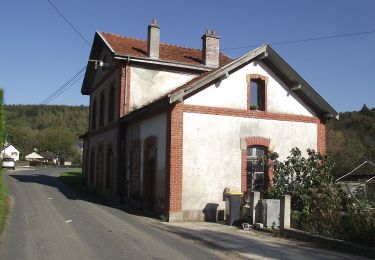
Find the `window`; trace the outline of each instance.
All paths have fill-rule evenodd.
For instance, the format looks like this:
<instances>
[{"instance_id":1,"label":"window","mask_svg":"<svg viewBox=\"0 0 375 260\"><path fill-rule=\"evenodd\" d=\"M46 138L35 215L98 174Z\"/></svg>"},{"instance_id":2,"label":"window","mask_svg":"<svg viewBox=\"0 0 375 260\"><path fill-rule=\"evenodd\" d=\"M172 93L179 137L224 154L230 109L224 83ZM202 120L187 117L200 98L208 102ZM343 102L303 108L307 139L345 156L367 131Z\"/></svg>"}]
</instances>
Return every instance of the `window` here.
<instances>
[{"instance_id":1,"label":"window","mask_svg":"<svg viewBox=\"0 0 375 260\"><path fill-rule=\"evenodd\" d=\"M261 157L267 154L267 148L262 146L248 146L247 149L247 186L248 184L247 191L256 191L263 192L266 190L268 181L267 180L268 176L267 175L267 166L261 161Z\"/></svg>"},{"instance_id":2,"label":"window","mask_svg":"<svg viewBox=\"0 0 375 260\"><path fill-rule=\"evenodd\" d=\"M108 122L112 122L114 120L115 106L115 92L114 83L112 83L112 84L109 95L108 110Z\"/></svg>"},{"instance_id":3,"label":"window","mask_svg":"<svg viewBox=\"0 0 375 260\"><path fill-rule=\"evenodd\" d=\"M104 124L104 116L105 102L105 98L104 91L102 91L101 94L100 99L99 116L99 126L103 126Z\"/></svg>"},{"instance_id":4,"label":"window","mask_svg":"<svg viewBox=\"0 0 375 260\"><path fill-rule=\"evenodd\" d=\"M110 189L112 186L111 180L113 172L113 153L112 148L108 148L107 150L106 159L106 188Z\"/></svg>"},{"instance_id":5,"label":"window","mask_svg":"<svg viewBox=\"0 0 375 260\"><path fill-rule=\"evenodd\" d=\"M96 129L96 122L97 114L96 116L97 112L97 106L96 101L95 99L93 103L92 114L91 129L94 130Z\"/></svg>"},{"instance_id":6,"label":"window","mask_svg":"<svg viewBox=\"0 0 375 260\"><path fill-rule=\"evenodd\" d=\"M264 81L260 80L251 80L250 87L250 101L249 99L250 106L250 110L260 110L264 111Z\"/></svg>"},{"instance_id":7,"label":"window","mask_svg":"<svg viewBox=\"0 0 375 260\"><path fill-rule=\"evenodd\" d=\"M264 76L256 74L249 74L251 75L247 75L248 89L248 110L255 110L266 111L266 87L268 79Z\"/></svg>"}]
</instances>

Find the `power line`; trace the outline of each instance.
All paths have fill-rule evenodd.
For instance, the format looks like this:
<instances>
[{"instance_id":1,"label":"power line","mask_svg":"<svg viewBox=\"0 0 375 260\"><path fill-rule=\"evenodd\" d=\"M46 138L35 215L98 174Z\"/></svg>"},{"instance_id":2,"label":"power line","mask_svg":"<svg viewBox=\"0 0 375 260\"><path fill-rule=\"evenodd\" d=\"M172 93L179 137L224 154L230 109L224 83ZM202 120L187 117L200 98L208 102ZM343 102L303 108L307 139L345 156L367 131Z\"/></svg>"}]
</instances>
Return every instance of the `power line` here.
<instances>
[{"instance_id":1,"label":"power line","mask_svg":"<svg viewBox=\"0 0 375 260\"><path fill-rule=\"evenodd\" d=\"M81 38L91 47L93 47L78 30L63 14L50 0L47 0L49 3L58 14L66 21L69 25L80 37Z\"/></svg>"},{"instance_id":2,"label":"power line","mask_svg":"<svg viewBox=\"0 0 375 260\"><path fill-rule=\"evenodd\" d=\"M270 45L277 45L290 44L304 42L314 41L330 39L336 38L340 38L357 36L362 35L371 34L375 33L375 29L370 31L358 32L354 33L350 33L334 35L317 37L303 39L286 41L282 41L271 43L268 44ZM259 45L253 45L237 47L221 49L222 50L229 50L244 49L257 47L262 44L257 44Z\"/></svg>"},{"instance_id":3,"label":"power line","mask_svg":"<svg viewBox=\"0 0 375 260\"><path fill-rule=\"evenodd\" d=\"M85 75L83 74L82 73L79 77L66 88L52 99L46 103L44 104L47 104L51 102L62 94L71 87L79 80Z\"/></svg>"},{"instance_id":4,"label":"power line","mask_svg":"<svg viewBox=\"0 0 375 260\"><path fill-rule=\"evenodd\" d=\"M85 65L83 68L79 70L76 74L60 87L49 96L41 101L41 104L47 104L59 96L74 84L77 80L81 78L84 74L81 74L85 71L86 67Z\"/></svg>"},{"instance_id":5,"label":"power line","mask_svg":"<svg viewBox=\"0 0 375 260\"><path fill-rule=\"evenodd\" d=\"M79 80L85 75L83 74L82 74L77 78L66 88L55 96L45 103L43 104L45 105L49 104L51 102L61 95L62 94L71 87Z\"/></svg>"},{"instance_id":6,"label":"power line","mask_svg":"<svg viewBox=\"0 0 375 260\"><path fill-rule=\"evenodd\" d=\"M82 69L77 72L74 76L65 83L49 96L43 100L42 99L41 104L45 103L47 102L60 92L65 88L76 78L82 73L85 68L84 66Z\"/></svg>"},{"instance_id":7,"label":"power line","mask_svg":"<svg viewBox=\"0 0 375 260\"><path fill-rule=\"evenodd\" d=\"M42 100L41 104L47 104L54 100L68 89L81 78L82 78L84 74L80 75L86 68L86 66L84 66L80 71L76 73L73 77L49 96L43 100ZM84 37L67 17L55 6L51 0L47 0L48 2L52 7L64 20L73 30L81 39L85 41L85 43L91 47L95 52L100 53L88 40Z\"/></svg>"}]
</instances>

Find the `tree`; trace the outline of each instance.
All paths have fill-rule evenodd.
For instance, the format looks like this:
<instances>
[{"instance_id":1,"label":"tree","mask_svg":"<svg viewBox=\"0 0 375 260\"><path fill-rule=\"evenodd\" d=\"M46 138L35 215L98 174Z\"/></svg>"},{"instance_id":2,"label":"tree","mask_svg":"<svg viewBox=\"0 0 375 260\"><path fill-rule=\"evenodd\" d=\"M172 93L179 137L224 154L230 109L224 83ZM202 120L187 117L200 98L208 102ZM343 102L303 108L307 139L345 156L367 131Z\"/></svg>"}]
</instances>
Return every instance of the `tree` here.
<instances>
[{"instance_id":1,"label":"tree","mask_svg":"<svg viewBox=\"0 0 375 260\"><path fill-rule=\"evenodd\" d=\"M74 143L75 139L75 135L70 129L66 128L50 128L52 129L47 129L40 132L38 139L39 139L39 149L45 151L50 151L60 158L65 158L72 155L72 147Z\"/></svg>"},{"instance_id":2,"label":"tree","mask_svg":"<svg viewBox=\"0 0 375 260\"><path fill-rule=\"evenodd\" d=\"M37 133L32 129L31 128L26 126L21 126L23 127L9 127L8 129L10 130L7 137L9 142L16 146L17 147L23 156L24 156L32 152L35 147L36 149L38 142L36 138L37 138Z\"/></svg>"},{"instance_id":3,"label":"tree","mask_svg":"<svg viewBox=\"0 0 375 260\"><path fill-rule=\"evenodd\" d=\"M359 112L354 111L350 112L340 113L340 120L330 120L327 124L327 152L331 157L335 164L335 168L333 170L333 174L337 177L341 176L351 171L364 161L375 161L375 108L369 109L365 104Z\"/></svg>"},{"instance_id":4,"label":"tree","mask_svg":"<svg viewBox=\"0 0 375 260\"><path fill-rule=\"evenodd\" d=\"M83 134L87 130L88 120L88 107L84 106L67 106L45 105L5 105L5 114L7 123L4 130L4 135L10 143L14 144L21 152L24 155L32 152L35 147L42 151L50 150L56 153L63 153L58 155L61 156L78 157L72 147L77 143L79 135ZM70 140L69 149L67 144L61 144L64 140ZM47 139L53 141L53 144L48 144ZM65 130L59 131L55 130L57 127ZM71 136L72 132L74 137L72 141ZM52 134L55 138L50 137ZM55 144L60 141L59 145Z\"/></svg>"}]
</instances>

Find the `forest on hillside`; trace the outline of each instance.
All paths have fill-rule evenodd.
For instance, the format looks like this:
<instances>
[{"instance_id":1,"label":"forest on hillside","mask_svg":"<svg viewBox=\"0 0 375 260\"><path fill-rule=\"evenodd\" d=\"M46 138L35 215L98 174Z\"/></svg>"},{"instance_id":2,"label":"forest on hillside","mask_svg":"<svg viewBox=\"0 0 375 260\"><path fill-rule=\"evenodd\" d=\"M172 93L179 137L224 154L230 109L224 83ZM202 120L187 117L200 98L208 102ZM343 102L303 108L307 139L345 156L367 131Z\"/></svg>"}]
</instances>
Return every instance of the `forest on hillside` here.
<instances>
[{"instance_id":1,"label":"forest on hillside","mask_svg":"<svg viewBox=\"0 0 375 260\"><path fill-rule=\"evenodd\" d=\"M53 152L61 157L72 158L78 160L78 154L77 145L79 141L79 136L87 131L88 119L88 107L84 106L45 105L4 105L5 121L4 137L7 142L12 144L20 150L21 154L21 158L36 149L41 152L46 151Z\"/></svg>"},{"instance_id":2,"label":"forest on hillside","mask_svg":"<svg viewBox=\"0 0 375 260\"><path fill-rule=\"evenodd\" d=\"M358 166L365 161L370 161L375 162L375 108L369 109L365 104L360 111L346 112L339 114L339 120L333 119L329 120L327 124L327 152L333 160L334 164L333 174L337 177L341 176L353 170ZM375 168L365 169L362 170L375 172Z\"/></svg>"}]
</instances>

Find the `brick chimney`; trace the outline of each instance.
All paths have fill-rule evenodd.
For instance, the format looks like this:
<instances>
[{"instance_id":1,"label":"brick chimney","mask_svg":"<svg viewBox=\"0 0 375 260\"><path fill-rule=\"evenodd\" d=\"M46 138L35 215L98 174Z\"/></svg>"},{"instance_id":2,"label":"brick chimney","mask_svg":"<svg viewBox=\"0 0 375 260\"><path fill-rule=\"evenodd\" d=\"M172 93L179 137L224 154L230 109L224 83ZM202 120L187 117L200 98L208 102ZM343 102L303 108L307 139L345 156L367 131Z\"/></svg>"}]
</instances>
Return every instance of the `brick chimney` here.
<instances>
[{"instance_id":1,"label":"brick chimney","mask_svg":"<svg viewBox=\"0 0 375 260\"><path fill-rule=\"evenodd\" d=\"M209 67L215 68L219 67L219 45L220 39L213 30L207 30L207 32L201 37L203 46L202 49L202 56L203 64Z\"/></svg>"},{"instance_id":2,"label":"brick chimney","mask_svg":"<svg viewBox=\"0 0 375 260\"><path fill-rule=\"evenodd\" d=\"M160 27L157 23L156 19L153 19L151 24L149 25L148 26L148 34L147 49L148 57L152 58L153 59L159 59L159 55L160 37Z\"/></svg>"}]
</instances>

